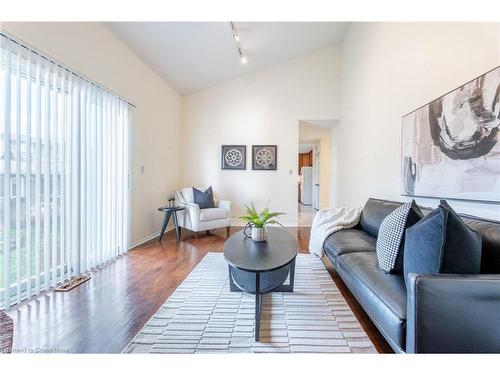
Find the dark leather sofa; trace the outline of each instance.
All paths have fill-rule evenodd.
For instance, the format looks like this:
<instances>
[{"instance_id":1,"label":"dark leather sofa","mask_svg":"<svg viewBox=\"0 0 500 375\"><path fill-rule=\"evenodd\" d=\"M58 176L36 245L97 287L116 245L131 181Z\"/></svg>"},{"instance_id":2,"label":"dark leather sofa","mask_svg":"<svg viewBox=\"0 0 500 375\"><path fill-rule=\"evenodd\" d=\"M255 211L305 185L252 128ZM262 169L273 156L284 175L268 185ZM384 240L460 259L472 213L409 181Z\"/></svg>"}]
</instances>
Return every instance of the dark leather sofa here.
<instances>
[{"instance_id":1,"label":"dark leather sofa","mask_svg":"<svg viewBox=\"0 0 500 375\"><path fill-rule=\"evenodd\" d=\"M396 352L419 353L500 353L500 222L464 215L460 215L470 227L481 233L483 241L481 268L481 274L475 275L444 274L428 275L410 274L408 289L405 284L403 275L386 273L378 268L375 249L378 232L382 219L403 203L374 199L369 199L364 207L359 224L354 229L344 229L329 236L324 245L325 253L349 289L391 346ZM429 209L422 208L423 213L428 213Z\"/></svg>"}]
</instances>

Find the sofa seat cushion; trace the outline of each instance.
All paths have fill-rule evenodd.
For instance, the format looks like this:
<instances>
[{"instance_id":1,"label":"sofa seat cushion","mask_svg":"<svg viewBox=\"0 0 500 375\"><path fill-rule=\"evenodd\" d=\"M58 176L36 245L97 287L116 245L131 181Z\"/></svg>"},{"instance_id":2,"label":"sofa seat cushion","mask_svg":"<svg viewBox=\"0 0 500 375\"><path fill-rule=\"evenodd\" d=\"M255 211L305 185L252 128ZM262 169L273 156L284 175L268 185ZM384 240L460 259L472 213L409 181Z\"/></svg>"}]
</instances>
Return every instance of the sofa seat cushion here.
<instances>
[{"instance_id":1,"label":"sofa seat cushion","mask_svg":"<svg viewBox=\"0 0 500 375\"><path fill-rule=\"evenodd\" d=\"M375 252L357 252L340 256L337 269L343 280L375 324L394 349L398 351L404 351L406 340L406 288L403 275L386 273L377 266L377 257Z\"/></svg>"},{"instance_id":2,"label":"sofa seat cushion","mask_svg":"<svg viewBox=\"0 0 500 375\"><path fill-rule=\"evenodd\" d=\"M361 229L344 229L330 235L325 241L324 246L325 252L332 262L336 263L339 256L350 253L357 252L374 252L376 248L376 238Z\"/></svg>"},{"instance_id":3,"label":"sofa seat cushion","mask_svg":"<svg viewBox=\"0 0 500 375\"><path fill-rule=\"evenodd\" d=\"M200 221L209 221L223 219L227 218L228 214L227 210L223 208L208 208L204 209L200 209Z\"/></svg>"}]
</instances>

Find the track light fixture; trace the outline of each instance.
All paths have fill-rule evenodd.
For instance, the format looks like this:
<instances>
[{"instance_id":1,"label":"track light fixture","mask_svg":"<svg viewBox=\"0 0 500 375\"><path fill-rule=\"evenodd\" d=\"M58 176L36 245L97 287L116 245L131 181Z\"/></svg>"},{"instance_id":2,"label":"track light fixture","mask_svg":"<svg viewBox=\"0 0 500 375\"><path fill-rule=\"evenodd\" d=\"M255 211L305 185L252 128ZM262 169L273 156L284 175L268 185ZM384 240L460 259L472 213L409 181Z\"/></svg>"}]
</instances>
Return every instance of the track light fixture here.
<instances>
[{"instance_id":1,"label":"track light fixture","mask_svg":"<svg viewBox=\"0 0 500 375\"><path fill-rule=\"evenodd\" d=\"M230 24L235 42L238 52L240 59L241 64L246 64L248 60L247 61L247 57L244 53L241 46L240 42L240 38L237 32L234 22L230 22Z\"/></svg>"}]
</instances>

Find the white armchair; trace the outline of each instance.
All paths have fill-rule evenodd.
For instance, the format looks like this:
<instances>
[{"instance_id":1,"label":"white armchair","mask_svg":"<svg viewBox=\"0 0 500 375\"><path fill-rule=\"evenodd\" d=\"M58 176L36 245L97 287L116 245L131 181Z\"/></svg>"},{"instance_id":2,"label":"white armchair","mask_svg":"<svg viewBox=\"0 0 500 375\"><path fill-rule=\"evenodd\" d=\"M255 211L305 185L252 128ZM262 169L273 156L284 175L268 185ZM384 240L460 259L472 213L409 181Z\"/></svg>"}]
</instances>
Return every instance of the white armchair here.
<instances>
[{"instance_id":1,"label":"white armchair","mask_svg":"<svg viewBox=\"0 0 500 375\"><path fill-rule=\"evenodd\" d=\"M178 212L178 221L179 227L195 232L195 236L197 237L197 232L206 231L226 227L226 236L229 236L231 220L231 201L217 200L214 195L215 208L200 209L198 204L194 203L192 187L187 187L175 192L176 205L187 207L186 209ZM205 191L205 189L200 189L201 191Z\"/></svg>"}]
</instances>

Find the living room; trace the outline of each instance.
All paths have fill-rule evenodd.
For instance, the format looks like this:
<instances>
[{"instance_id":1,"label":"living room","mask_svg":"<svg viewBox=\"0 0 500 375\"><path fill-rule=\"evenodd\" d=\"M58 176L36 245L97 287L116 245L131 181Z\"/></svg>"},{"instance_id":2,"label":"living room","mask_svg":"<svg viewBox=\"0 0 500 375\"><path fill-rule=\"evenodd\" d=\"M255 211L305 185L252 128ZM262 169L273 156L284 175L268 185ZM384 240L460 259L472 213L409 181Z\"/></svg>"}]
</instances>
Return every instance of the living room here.
<instances>
[{"instance_id":1,"label":"living room","mask_svg":"<svg viewBox=\"0 0 500 375\"><path fill-rule=\"evenodd\" d=\"M224 353L230 362L237 354L267 353L279 367L285 358L344 358L343 354L409 353L500 353L499 317L500 297L500 105L500 23L462 14L408 20L406 13L360 19L354 9L342 17L314 13L303 18L296 14L284 17L233 16L216 8L193 19L181 11L177 19L122 13L118 18L98 13L77 18L63 12L57 17L0 15L1 58L0 105L2 143L0 296L1 352L15 354L26 353L121 353L120 358L141 358L128 353L160 353L182 365L192 357L201 363ZM476 357L456 355L457 363Z\"/></svg>"}]
</instances>

